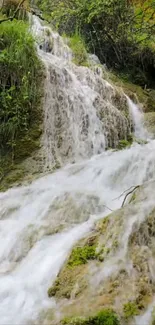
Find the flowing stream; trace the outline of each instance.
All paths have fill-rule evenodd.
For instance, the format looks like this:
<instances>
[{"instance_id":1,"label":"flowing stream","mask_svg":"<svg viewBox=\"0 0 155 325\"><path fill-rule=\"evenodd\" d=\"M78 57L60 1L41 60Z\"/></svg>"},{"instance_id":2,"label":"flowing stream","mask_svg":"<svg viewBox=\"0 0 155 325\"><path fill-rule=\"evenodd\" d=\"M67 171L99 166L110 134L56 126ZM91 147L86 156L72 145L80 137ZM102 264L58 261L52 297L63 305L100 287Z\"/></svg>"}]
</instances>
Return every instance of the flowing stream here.
<instances>
[{"instance_id":1,"label":"flowing stream","mask_svg":"<svg viewBox=\"0 0 155 325\"><path fill-rule=\"evenodd\" d=\"M61 267L75 243L93 228L94 222L110 213L109 209L119 209L124 198L119 195L131 187L149 180L153 179L155 171L155 140L150 140L146 145L133 144L131 148L120 151L104 150L108 136L108 123L106 119L101 123L92 104L98 90L91 90L92 85L99 88L104 98L102 106L108 107L108 112L113 113L113 122L120 118L120 124L125 130L128 128L126 120L119 113L113 102L112 96L115 90L105 79L99 84L101 78L94 74L86 68L81 68L77 71L70 68L72 52L57 34L53 33L52 53L46 52L49 43L44 42L38 51L47 69L45 104L45 133L43 137L44 149L46 153L46 166L53 166L53 155L55 154L60 163L64 162L65 166L53 174L49 174L35 181L30 185L11 189L4 193L0 193L0 316L0 324L29 325L34 323L41 312L55 305L54 299L49 299L47 295L48 288L55 279ZM68 150L67 144L70 148L69 161L64 159L64 152L56 148L56 126L53 121L56 117L56 113L52 111L56 106L59 111L62 119L63 149ZM141 118L137 118L138 108L130 102L130 108L134 117L135 130L143 130ZM32 31L38 35L45 31L36 17ZM81 125L81 114L85 115L85 125ZM67 103L65 99L63 91L67 91ZM54 82L48 79L55 75ZM81 135L83 126L86 131ZM117 130L113 129L116 137L117 137ZM57 89L54 85L60 83ZM58 75L53 71L59 70ZM89 127L86 125L89 118ZM46 29L47 39L49 34ZM121 95L124 101L125 95ZM101 101L99 96L98 105Z\"/></svg>"}]
</instances>

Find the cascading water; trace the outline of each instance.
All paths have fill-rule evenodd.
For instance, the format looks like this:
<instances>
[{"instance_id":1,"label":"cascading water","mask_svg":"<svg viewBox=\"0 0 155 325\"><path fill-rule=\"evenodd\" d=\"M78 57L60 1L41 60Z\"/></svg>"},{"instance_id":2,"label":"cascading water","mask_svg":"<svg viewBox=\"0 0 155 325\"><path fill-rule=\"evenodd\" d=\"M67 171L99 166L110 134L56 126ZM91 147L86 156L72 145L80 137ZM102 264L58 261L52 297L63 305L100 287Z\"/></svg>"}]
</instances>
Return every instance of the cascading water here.
<instances>
[{"instance_id":1,"label":"cascading water","mask_svg":"<svg viewBox=\"0 0 155 325\"><path fill-rule=\"evenodd\" d=\"M45 95L44 109L45 113L43 144L45 152L45 167L51 169L58 162L61 166L67 162L76 161L82 158L90 157L95 154L101 153L106 147L116 147L120 139L127 138L130 133L131 127L131 123L128 111L128 106L126 98L124 94L102 78L102 69L98 68L93 70L85 67L80 67L72 63L72 53L66 43L58 34L53 32L49 27L41 25L39 19L34 16L33 28L33 32L39 40L39 44L38 53L44 63L46 68Z\"/></svg>"},{"instance_id":2,"label":"cascading water","mask_svg":"<svg viewBox=\"0 0 155 325\"><path fill-rule=\"evenodd\" d=\"M132 101L128 96L127 99L127 100L131 116L133 121L135 133L136 138L140 139L145 140L149 139L150 136L147 131L144 127L144 122L143 115L138 106L134 103Z\"/></svg>"},{"instance_id":3,"label":"cascading water","mask_svg":"<svg viewBox=\"0 0 155 325\"><path fill-rule=\"evenodd\" d=\"M46 166L52 165L55 158L63 160L66 154L69 161L77 160L81 157L88 159L79 161L73 165L68 165L55 173L42 177L30 185L11 189L4 193L0 194L0 273L0 324L5 325L9 324L20 325L38 324L40 314L48 308L57 308L54 299L49 299L47 295L47 289L55 279L60 269L74 244L88 232L92 229L95 220L102 218L109 213L108 207L113 210L118 209L121 205L123 198L120 194L131 187L154 178L155 172L155 141L151 141L145 145L134 145L129 149L114 152L110 151L103 152L107 140L110 127L110 120L113 125L114 136L118 141L118 125L124 133L129 127L127 118L123 117L114 103L116 90L99 76L86 68L78 68L71 63L71 52L58 35L53 33L53 43L51 47L51 53L47 53L40 49L39 53L47 69L45 96L45 131L43 142L47 157ZM39 30L48 37L48 28L44 30L36 18L33 28L34 32ZM100 113L106 111L106 115L101 122L98 115L97 107L101 109ZM49 50L49 44L43 41L43 47ZM138 209L133 218L139 219ZM119 264L119 260L115 259L115 268ZM125 103L125 96L121 94L121 99ZM60 127L62 138L58 140ZM128 234L122 238L127 241ZM57 145L60 140L61 148Z\"/></svg>"}]
</instances>

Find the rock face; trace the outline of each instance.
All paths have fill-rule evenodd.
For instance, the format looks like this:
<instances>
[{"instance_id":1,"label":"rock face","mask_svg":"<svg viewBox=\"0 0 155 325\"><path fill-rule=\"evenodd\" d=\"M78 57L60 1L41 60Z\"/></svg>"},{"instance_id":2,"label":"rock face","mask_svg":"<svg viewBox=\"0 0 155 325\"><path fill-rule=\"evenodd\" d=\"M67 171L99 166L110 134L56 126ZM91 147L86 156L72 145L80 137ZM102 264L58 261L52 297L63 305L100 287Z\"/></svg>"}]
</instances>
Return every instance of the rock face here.
<instances>
[{"instance_id":1,"label":"rock face","mask_svg":"<svg viewBox=\"0 0 155 325\"><path fill-rule=\"evenodd\" d=\"M81 241L74 247L68 260L63 267L58 276L54 284L48 291L50 297L55 296L61 312L61 317L68 316L89 316L104 308L113 308L118 314L122 324L136 324L137 315L143 314L148 305L152 302L155 291L155 280L154 276L155 272L155 203L151 192L155 192L155 182L152 181L137 189L128 200L128 202L125 207L111 214L97 222L93 232Z\"/></svg>"}]
</instances>

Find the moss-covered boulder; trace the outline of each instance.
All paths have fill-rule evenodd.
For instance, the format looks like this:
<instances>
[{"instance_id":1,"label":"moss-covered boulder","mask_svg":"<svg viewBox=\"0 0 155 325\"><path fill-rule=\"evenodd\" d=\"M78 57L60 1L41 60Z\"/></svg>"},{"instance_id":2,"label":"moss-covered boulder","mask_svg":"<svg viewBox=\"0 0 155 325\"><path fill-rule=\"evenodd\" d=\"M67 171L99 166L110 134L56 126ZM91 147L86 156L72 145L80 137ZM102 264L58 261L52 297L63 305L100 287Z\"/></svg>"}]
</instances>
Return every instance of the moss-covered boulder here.
<instances>
[{"instance_id":1,"label":"moss-covered boulder","mask_svg":"<svg viewBox=\"0 0 155 325\"><path fill-rule=\"evenodd\" d=\"M155 112L147 112L149 113L145 113L144 116L145 122L145 126L152 136L155 137Z\"/></svg>"},{"instance_id":2,"label":"moss-covered boulder","mask_svg":"<svg viewBox=\"0 0 155 325\"><path fill-rule=\"evenodd\" d=\"M155 205L153 202L153 195L155 188L155 182L149 182L143 186L139 187L131 194L123 208L96 222L94 230L78 243L73 249L68 259L62 268L54 284L48 291L48 295L55 298L59 306L61 315L67 318L68 324L87 324L87 320L102 309L113 308L119 316L121 325L132 324L134 317L143 313L145 309L151 302L155 293L155 284L153 274L154 267L152 262L155 257L154 243L155 229ZM80 321L85 323L76 323L76 321Z\"/></svg>"}]
</instances>

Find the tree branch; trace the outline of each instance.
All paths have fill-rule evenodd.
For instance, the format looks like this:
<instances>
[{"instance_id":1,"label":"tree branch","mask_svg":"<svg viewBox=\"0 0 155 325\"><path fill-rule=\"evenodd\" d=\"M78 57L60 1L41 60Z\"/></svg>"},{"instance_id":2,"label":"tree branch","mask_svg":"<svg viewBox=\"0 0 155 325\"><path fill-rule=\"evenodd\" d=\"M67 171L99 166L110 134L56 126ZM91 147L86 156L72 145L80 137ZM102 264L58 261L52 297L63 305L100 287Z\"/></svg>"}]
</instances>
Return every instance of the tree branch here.
<instances>
[{"instance_id":1,"label":"tree branch","mask_svg":"<svg viewBox=\"0 0 155 325\"><path fill-rule=\"evenodd\" d=\"M140 185L135 186L131 191L130 191L126 194L122 203L122 206L120 207L123 207L128 196L129 195L133 193L136 189L140 187Z\"/></svg>"},{"instance_id":2,"label":"tree branch","mask_svg":"<svg viewBox=\"0 0 155 325\"><path fill-rule=\"evenodd\" d=\"M12 16L5 18L1 20L0 19L0 24L6 21L10 21L8 20L12 21L15 17L17 13L18 12L25 1L26 0L21 0L18 5Z\"/></svg>"}]
</instances>

